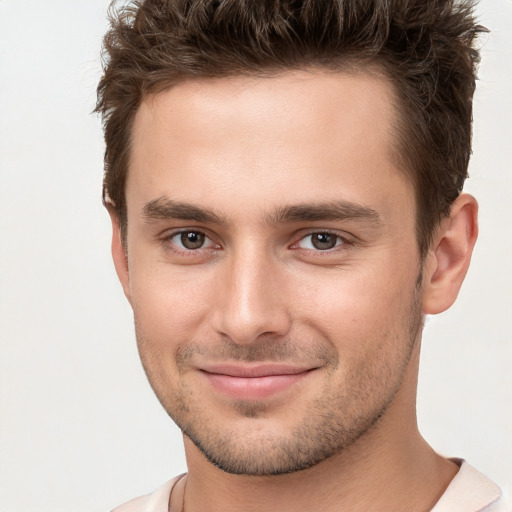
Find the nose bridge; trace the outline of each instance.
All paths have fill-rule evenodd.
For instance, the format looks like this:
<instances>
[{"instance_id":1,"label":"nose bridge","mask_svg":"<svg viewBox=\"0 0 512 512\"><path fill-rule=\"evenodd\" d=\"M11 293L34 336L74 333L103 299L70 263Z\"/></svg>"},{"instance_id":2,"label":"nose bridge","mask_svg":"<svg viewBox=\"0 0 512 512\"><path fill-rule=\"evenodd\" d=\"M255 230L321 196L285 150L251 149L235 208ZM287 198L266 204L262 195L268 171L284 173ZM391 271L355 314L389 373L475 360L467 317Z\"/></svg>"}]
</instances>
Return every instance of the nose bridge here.
<instances>
[{"instance_id":1,"label":"nose bridge","mask_svg":"<svg viewBox=\"0 0 512 512\"><path fill-rule=\"evenodd\" d=\"M284 296L279 290L281 280L280 275L279 262L264 245L252 240L234 249L227 259L223 275L223 282L219 288L219 301L217 311L216 329L237 343L250 343L256 340L261 334L285 335L288 331L290 326L290 320Z\"/></svg>"}]
</instances>

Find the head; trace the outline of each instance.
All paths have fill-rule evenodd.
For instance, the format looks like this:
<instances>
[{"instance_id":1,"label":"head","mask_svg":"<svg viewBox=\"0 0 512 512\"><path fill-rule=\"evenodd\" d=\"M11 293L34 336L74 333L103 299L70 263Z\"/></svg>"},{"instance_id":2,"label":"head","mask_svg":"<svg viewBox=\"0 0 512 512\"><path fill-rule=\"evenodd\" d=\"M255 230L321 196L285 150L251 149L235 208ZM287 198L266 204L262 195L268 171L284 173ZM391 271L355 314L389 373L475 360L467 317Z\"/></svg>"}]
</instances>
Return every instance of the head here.
<instances>
[{"instance_id":1,"label":"head","mask_svg":"<svg viewBox=\"0 0 512 512\"><path fill-rule=\"evenodd\" d=\"M107 148L104 193L114 224L113 252L116 268L134 312L140 354L148 377L163 406L206 458L228 472L258 475L286 473L306 468L341 453L380 426L396 434L408 422L413 422L419 341L424 313L440 312L453 302L464 276L476 235L475 202L459 194L466 174L470 149L471 107L476 56L471 44L477 32L468 7L445 2L375 2L370 9L359 2L306 2L181 1L146 2L122 9L106 39L108 58L97 108L104 113Z\"/></svg>"}]
</instances>

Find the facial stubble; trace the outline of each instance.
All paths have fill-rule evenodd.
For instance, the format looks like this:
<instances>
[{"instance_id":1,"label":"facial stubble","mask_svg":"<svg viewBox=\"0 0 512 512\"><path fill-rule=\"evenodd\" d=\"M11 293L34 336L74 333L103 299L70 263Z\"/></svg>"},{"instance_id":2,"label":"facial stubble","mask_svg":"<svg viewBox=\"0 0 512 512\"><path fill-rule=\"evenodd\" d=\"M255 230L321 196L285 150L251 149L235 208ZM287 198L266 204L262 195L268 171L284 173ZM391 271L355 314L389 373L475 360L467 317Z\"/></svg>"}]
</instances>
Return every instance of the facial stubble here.
<instances>
[{"instance_id":1,"label":"facial stubble","mask_svg":"<svg viewBox=\"0 0 512 512\"><path fill-rule=\"evenodd\" d=\"M178 348L175 359L180 377L185 374L194 355L208 356L213 360L231 360L247 362L262 361L324 361L321 371L325 373L323 389L311 403L303 419L287 432L277 432L271 425L272 413L265 401L236 400L231 403L231 412L238 416L237 422L225 422L218 426L215 417L210 417L207 403L201 405L201 393L186 380L181 378L177 387L170 389L162 358L150 349L151 343L136 320L137 339L142 362L150 383L164 408L186 436L191 439L208 461L227 473L258 476L288 474L306 469L343 451L374 429L385 414L400 388L416 342L418 342L422 325L420 277L418 279L409 306L403 313L401 325L397 332L383 333L379 343L372 348L378 354L369 361L362 361L356 367L340 369L340 355L335 347L325 342L300 344L287 340L274 341L270 338L253 345L245 346L226 340L222 343L201 343L186 341ZM340 371L344 372L343 386L339 386L334 377ZM294 407L292 402L285 407Z\"/></svg>"}]
</instances>

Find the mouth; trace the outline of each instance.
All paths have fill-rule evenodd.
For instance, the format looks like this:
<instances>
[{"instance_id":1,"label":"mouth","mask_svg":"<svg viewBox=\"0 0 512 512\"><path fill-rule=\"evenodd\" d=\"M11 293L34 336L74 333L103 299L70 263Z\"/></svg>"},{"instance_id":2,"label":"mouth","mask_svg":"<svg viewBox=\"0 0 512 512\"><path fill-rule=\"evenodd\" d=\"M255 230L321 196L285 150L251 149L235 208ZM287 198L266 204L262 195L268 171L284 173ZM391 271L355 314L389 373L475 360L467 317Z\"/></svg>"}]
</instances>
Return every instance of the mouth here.
<instances>
[{"instance_id":1,"label":"mouth","mask_svg":"<svg viewBox=\"0 0 512 512\"><path fill-rule=\"evenodd\" d=\"M200 371L215 390L233 399L246 400L262 400L287 390L304 379L316 368L279 364L262 364L254 365L223 364L203 367Z\"/></svg>"}]
</instances>

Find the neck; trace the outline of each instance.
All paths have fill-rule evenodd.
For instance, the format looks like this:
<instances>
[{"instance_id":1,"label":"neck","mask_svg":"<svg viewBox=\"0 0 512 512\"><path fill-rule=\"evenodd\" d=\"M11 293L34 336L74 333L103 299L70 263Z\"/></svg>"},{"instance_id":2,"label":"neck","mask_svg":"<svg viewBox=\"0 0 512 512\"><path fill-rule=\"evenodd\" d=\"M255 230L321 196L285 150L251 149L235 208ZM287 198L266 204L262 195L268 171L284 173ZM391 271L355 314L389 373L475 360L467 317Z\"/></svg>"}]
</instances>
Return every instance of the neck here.
<instances>
[{"instance_id":1,"label":"neck","mask_svg":"<svg viewBox=\"0 0 512 512\"><path fill-rule=\"evenodd\" d=\"M437 455L418 433L415 412L415 386L407 385L400 390L386 412L373 427L350 446L334 456L308 469L290 474L278 476L252 476L227 474L209 463L193 443L185 436L185 446L189 471L184 485L177 489L176 501L185 503L184 512L195 512L207 510L211 512L252 511L270 510L281 512L321 510L325 512L349 510L353 512L392 510L398 512L426 511L432 508L455 475L458 468L451 462ZM412 368L408 368L405 380L417 380L417 357Z\"/></svg>"}]
</instances>

